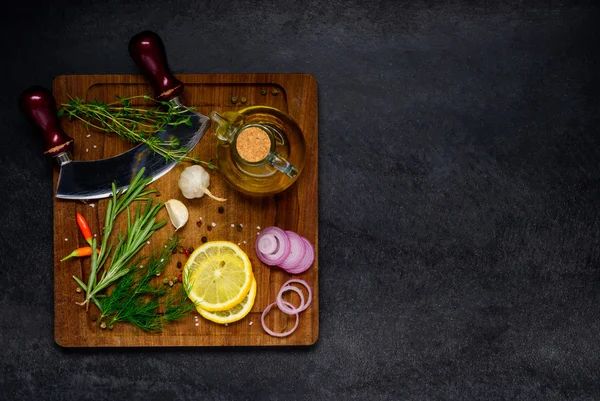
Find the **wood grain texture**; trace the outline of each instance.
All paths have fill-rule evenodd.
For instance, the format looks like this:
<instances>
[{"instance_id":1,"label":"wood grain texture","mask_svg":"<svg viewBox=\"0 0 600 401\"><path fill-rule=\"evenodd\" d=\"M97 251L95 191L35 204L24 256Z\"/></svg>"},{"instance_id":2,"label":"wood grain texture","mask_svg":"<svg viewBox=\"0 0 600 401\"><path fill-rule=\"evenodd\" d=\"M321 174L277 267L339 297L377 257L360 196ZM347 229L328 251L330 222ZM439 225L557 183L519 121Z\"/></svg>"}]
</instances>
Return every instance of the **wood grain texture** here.
<instances>
[{"instance_id":1,"label":"wood grain texture","mask_svg":"<svg viewBox=\"0 0 600 401\"><path fill-rule=\"evenodd\" d=\"M55 341L63 347L166 346L260 346L313 345L319 334L318 239L318 133L317 82L310 74L211 74L201 75L181 74L176 77L185 83L183 103L206 115L213 111L238 110L251 105L265 105L275 107L289 114L300 126L306 139L307 155L305 168L298 180L284 192L274 196L259 198L246 196L232 189L218 173L211 173L211 192L228 199L224 204L205 197L192 200L184 199L177 185L179 175L186 165L181 163L149 187L159 190L157 201L164 202L172 198L181 200L189 208L190 220L177 234L182 246L200 246L202 235L211 240L228 240L238 244L250 257L258 287L254 306L250 314L240 321L226 326L213 323L198 316L198 327L192 315L169 325L160 333L148 333L128 324L116 324L113 330L101 330L94 320L100 315L94 306L87 311L75 303L83 299L83 293L77 293L73 275L87 279L89 271L89 259L60 262L61 258L78 246L85 244L75 221L76 212L82 213L88 220L94 233L99 235L106 208L106 200L87 202L54 199L54 289ZM254 243L258 230L271 225L295 231L309 239L315 246L315 263L306 273L294 276L260 263L254 251ZM115 95L128 96L151 93L152 88L143 75L66 75L55 78L53 90L58 106L68 100L68 96L79 97L89 101L96 99L107 102L115 100ZM260 323L261 312L274 301L282 283L291 278L301 278L311 285L313 292L312 305L299 316L300 322L297 330L286 338L274 338L264 332ZM65 131L75 139L73 160L96 160L120 154L131 146L116 136L87 131L83 123L62 118L61 123ZM190 154L206 161L215 157L216 138L211 128ZM267 316L268 326L281 331L294 324L294 319L275 310ZM145 252L161 247L175 231L170 223L155 234ZM185 254L175 254L165 274L174 277L179 271L176 266L177 261L186 262ZM246 104L231 104L231 96L248 98ZM54 172L54 191L57 184L59 172L58 166ZM240 233L230 225L242 223L244 228ZM164 207L158 217L169 220ZM123 220L115 226L115 232L123 230ZM207 228L213 221L217 224L210 232ZM272 89L279 89L279 95L272 95ZM218 206L224 206L224 213L218 213ZM294 294L288 294L293 302L297 302ZM200 227L195 223L203 219Z\"/></svg>"}]
</instances>

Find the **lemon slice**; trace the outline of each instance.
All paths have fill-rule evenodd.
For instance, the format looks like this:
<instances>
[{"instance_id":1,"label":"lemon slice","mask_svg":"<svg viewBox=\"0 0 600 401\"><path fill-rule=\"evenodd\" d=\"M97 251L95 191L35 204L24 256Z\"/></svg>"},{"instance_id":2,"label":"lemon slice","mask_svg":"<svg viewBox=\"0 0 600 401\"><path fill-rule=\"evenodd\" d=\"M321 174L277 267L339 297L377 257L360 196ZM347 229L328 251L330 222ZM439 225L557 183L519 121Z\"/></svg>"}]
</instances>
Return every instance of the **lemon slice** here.
<instances>
[{"instance_id":1,"label":"lemon slice","mask_svg":"<svg viewBox=\"0 0 600 401\"><path fill-rule=\"evenodd\" d=\"M190 256L183 270L184 285L188 292L188 296L196 306L208 311L222 311L230 309L241 302L248 293L252 284L253 278L251 262L245 252L231 241L210 241L197 248Z\"/></svg>"},{"instance_id":2,"label":"lemon slice","mask_svg":"<svg viewBox=\"0 0 600 401\"><path fill-rule=\"evenodd\" d=\"M235 322L245 317L249 313L253 306L255 300L257 284L255 279L253 278L250 290L241 302L230 309L222 311L210 312L198 307L197 308L198 313L205 318L216 323L222 324Z\"/></svg>"}]
</instances>

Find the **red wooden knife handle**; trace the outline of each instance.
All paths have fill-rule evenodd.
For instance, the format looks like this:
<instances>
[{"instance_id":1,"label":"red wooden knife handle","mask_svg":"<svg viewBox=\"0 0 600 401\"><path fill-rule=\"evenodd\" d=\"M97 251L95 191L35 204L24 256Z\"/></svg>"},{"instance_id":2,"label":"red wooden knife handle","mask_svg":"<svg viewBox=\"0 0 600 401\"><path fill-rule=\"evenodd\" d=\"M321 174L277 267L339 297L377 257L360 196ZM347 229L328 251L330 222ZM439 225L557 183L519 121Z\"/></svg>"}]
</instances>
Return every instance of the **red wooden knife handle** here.
<instances>
[{"instance_id":1,"label":"red wooden knife handle","mask_svg":"<svg viewBox=\"0 0 600 401\"><path fill-rule=\"evenodd\" d=\"M57 115L56 104L52 93L48 90L40 86L33 86L21 93L19 100L19 105L22 113L40 129L44 140L44 154L54 157L66 152L72 147L73 139L64 132L61 127Z\"/></svg>"},{"instance_id":2,"label":"red wooden knife handle","mask_svg":"<svg viewBox=\"0 0 600 401\"><path fill-rule=\"evenodd\" d=\"M158 100L168 100L180 96L183 91L184 85L181 81L174 77L168 66L164 45L159 35L151 31L143 31L133 36L129 43L128 49L131 56L140 69L151 79L155 87L155 98Z\"/></svg>"}]
</instances>

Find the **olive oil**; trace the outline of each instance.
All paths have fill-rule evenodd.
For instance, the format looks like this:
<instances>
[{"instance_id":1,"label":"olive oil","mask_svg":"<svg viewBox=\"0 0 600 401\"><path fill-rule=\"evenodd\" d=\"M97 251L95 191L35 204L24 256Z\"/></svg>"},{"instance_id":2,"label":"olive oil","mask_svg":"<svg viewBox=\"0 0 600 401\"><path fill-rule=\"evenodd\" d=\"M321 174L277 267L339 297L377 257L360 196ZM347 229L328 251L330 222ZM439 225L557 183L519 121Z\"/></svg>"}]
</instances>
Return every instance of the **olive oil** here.
<instances>
[{"instance_id":1,"label":"olive oil","mask_svg":"<svg viewBox=\"0 0 600 401\"><path fill-rule=\"evenodd\" d=\"M263 196L276 194L288 188L299 176L304 166L305 160L305 141L299 126L291 117L277 109L265 106L254 106L235 112L226 112L221 115L215 112L211 113L211 118L214 123L213 128L218 138L217 149L217 164L222 174L231 185L242 193L255 196ZM241 132L252 128L261 130L268 134L271 144L269 152L265 158L257 161L249 161L240 156L236 143Z\"/></svg>"}]
</instances>

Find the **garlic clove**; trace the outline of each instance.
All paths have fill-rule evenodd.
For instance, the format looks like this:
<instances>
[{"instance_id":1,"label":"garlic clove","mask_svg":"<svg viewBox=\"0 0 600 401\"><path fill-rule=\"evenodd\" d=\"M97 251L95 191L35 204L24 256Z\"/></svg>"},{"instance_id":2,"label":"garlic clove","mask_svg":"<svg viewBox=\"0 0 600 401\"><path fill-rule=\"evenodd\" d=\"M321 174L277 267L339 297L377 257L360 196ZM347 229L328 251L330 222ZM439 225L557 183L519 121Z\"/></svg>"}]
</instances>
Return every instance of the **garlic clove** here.
<instances>
[{"instance_id":1,"label":"garlic clove","mask_svg":"<svg viewBox=\"0 0 600 401\"><path fill-rule=\"evenodd\" d=\"M180 201L176 199L171 199L164 203L170 219L176 231L185 225L189 217L189 213L185 205Z\"/></svg>"}]
</instances>

